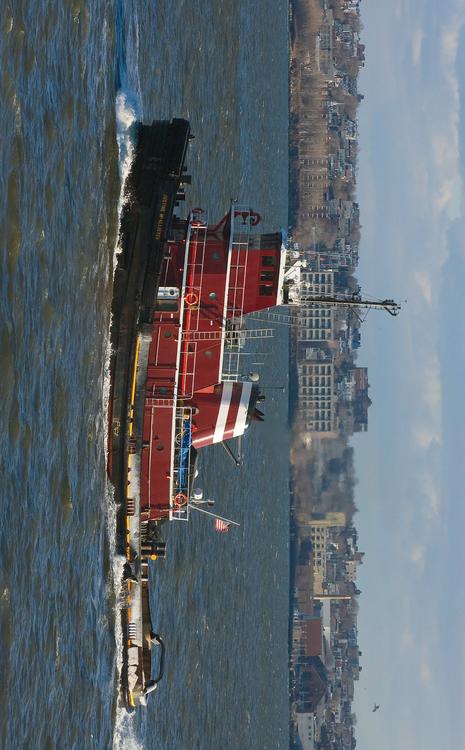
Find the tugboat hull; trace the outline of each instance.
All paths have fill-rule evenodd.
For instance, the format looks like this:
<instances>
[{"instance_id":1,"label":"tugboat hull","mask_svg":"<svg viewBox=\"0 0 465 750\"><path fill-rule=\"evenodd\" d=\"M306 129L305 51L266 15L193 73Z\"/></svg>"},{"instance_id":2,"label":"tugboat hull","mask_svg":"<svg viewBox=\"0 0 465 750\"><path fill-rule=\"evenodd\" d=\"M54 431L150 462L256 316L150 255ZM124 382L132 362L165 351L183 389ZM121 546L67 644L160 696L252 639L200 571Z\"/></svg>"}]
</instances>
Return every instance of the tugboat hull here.
<instances>
[{"instance_id":1,"label":"tugboat hull","mask_svg":"<svg viewBox=\"0 0 465 750\"><path fill-rule=\"evenodd\" d=\"M123 701L129 709L145 701L145 694L154 688L151 672L151 651L154 644L149 603L147 559L141 546L140 534L131 534L131 529L140 528L140 518L135 517L136 510L128 497L129 456L132 451L131 437L132 433L135 371L144 367L144 348L138 344L149 326L159 285L164 246L169 234L181 184L188 179L183 172L190 132L189 123L181 118L144 125L138 124L136 154L126 185L126 201L121 220L120 239L121 249L114 277L111 336L112 354L110 363L111 385L109 416L108 473L114 488L118 512L117 527L120 550L127 558L124 586L127 605L122 611L123 653L121 684ZM159 544L159 557L164 555L163 543Z\"/></svg>"}]
</instances>

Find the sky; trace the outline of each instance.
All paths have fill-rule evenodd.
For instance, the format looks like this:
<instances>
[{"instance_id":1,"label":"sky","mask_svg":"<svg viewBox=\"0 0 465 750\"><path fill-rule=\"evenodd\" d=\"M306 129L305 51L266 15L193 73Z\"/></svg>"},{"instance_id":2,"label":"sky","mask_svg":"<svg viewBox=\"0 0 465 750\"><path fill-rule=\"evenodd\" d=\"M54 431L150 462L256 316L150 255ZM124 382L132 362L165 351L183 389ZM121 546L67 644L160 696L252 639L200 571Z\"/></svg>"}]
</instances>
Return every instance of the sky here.
<instances>
[{"instance_id":1,"label":"sky","mask_svg":"<svg viewBox=\"0 0 465 750\"><path fill-rule=\"evenodd\" d=\"M355 499L360 512L353 519L359 531L359 548L367 552L357 580L361 589L359 623L362 672L356 690L357 750L437 750L437 746L465 750L465 587L462 582L465 565L465 200L462 177L465 171L465 0L363 0L361 14L364 27L361 40L366 44L366 62L359 79L359 89L365 98L359 109L359 157L358 190L362 228L358 276L364 294L397 299L404 308L397 319L371 311L364 326L358 365L368 366L371 398L368 433L354 439L358 480ZM374 715L371 710L375 700L382 707Z\"/></svg>"}]
</instances>

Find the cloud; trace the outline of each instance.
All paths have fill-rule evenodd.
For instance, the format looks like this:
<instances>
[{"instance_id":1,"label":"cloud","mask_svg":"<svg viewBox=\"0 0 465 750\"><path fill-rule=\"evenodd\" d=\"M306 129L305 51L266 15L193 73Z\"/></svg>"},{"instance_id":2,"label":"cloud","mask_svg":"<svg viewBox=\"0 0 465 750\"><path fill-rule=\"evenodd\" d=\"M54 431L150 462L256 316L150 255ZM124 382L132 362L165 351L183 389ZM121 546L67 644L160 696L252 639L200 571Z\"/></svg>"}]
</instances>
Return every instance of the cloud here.
<instances>
[{"instance_id":1,"label":"cloud","mask_svg":"<svg viewBox=\"0 0 465 750\"><path fill-rule=\"evenodd\" d=\"M412 630L408 625L402 632L400 637L400 641L401 647L408 650L412 648L415 642Z\"/></svg>"},{"instance_id":2,"label":"cloud","mask_svg":"<svg viewBox=\"0 0 465 750\"><path fill-rule=\"evenodd\" d=\"M421 57L422 45L423 41L425 37L425 33L422 29L418 29L413 32L412 43L412 60L414 65L418 65Z\"/></svg>"},{"instance_id":3,"label":"cloud","mask_svg":"<svg viewBox=\"0 0 465 750\"><path fill-rule=\"evenodd\" d=\"M442 103L438 100L438 110L441 116L431 139L432 157L436 173L436 188L433 195L433 208L438 214L446 210L451 218L456 218L460 211L460 202L462 191L462 181L460 171L460 141L459 137L460 119L460 84L457 73L457 55L460 35L465 19L465 13L463 9L454 14L451 20L442 27L440 34L440 70L445 85L441 93Z\"/></svg>"},{"instance_id":4,"label":"cloud","mask_svg":"<svg viewBox=\"0 0 465 750\"><path fill-rule=\"evenodd\" d=\"M457 54L460 29L461 25L459 19L455 18L453 23L443 28L440 37L440 42L441 54L445 62L451 65L455 64Z\"/></svg>"},{"instance_id":5,"label":"cloud","mask_svg":"<svg viewBox=\"0 0 465 750\"><path fill-rule=\"evenodd\" d=\"M418 269L414 273L414 282L418 288L424 301L425 301L428 306L431 306L433 301L433 287L432 280L428 276L425 270Z\"/></svg>"},{"instance_id":6,"label":"cloud","mask_svg":"<svg viewBox=\"0 0 465 750\"><path fill-rule=\"evenodd\" d=\"M430 661L428 655L424 654L420 662L420 666L419 671L420 678L423 684L427 686L432 686L432 671Z\"/></svg>"},{"instance_id":7,"label":"cloud","mask_svg":"<svg viewBox=\"0 0 465 750\"><path fill-rule=\"evenodd\" d=\"M417 447L421 449L426 449L430 448L434 444L439 444L441 441L441 436L440 432L429 427L416 426L414 430L414 441Z\"/></svg>"},{"instance_id":8,"label":"cloud","mask_svg":"<svg viewBox=\"0 0 465 750\"><path fill-rule=\"evenodd\" d=\"M451 218L456 218L458 211L462 189L462 182L459 167L460 161L459 128L459 100L457 95L448 98L447 109L447 115L444 111L441 126L441 131L432 133L431 141L432 163L434 167L432 205L437 215L447 209ZM445 77L451 85L452 81L456 82L455 77L452 73Z\"/></svg>"},{"instance_id":9,"label":"cloud","mask_svg":"<svg viewBox=\"0 0 465 750\"><path fill-rule=\"evenodd\" d=\"M410 559L414 564L420 568L424 568L425 562L425 556L426 550L424 545L420 544L415 544L411 550L410 555Z\"/></svg>"},{"instance_id":10,"label":"cloud","mask_svg":"<svg viewBox=\"0 0 465 750\"><path fill-rule=\"evenodd\" d=\"M426 501L425 510L426 517L430 520L439 518L442 506L441 493L437 482L431 474L425 474L422 478L420 487L424 500Z\"/></svg>"},{"instance_id":11,"label":"cloud","mask_svg":"<svg viewBox=\"0 0 465 750\"><path fill-rule=\"evenodd\" d=\"M427 363L426 361L426 367L423 367L419 374L421 378L421 399L429 411L436 417L440 417L440 409L442 401L442 389L440 363L439 356L435 351L426 352Z\"/></svg>"}]
</instances>

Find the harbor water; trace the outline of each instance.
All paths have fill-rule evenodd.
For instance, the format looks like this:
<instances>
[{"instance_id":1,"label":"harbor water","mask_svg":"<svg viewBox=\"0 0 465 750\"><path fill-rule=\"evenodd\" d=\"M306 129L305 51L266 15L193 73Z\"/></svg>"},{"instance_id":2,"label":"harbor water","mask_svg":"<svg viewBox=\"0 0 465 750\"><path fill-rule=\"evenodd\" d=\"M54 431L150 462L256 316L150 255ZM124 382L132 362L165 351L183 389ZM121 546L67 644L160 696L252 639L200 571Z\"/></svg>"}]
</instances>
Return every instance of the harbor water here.
<instances>
[{"instance_id":1,"label":"harbor water","mask_svg":"<svg viewBox=\"0 0 465 750\"><path fill-rule=\"evenodd\" d=\"M287 397L279 388L288 382L288 330L281 326L244 358L244 373L259 370L266 395L266 423L251 426L242 444L243 466L238 470L220 445L202 452L199 481L218 513L242 524L225 535L214 533L212 519L194 512L189 524L173 523L163 532L168 544L167 560L152 563L151 602L154 628L167 644L165 675L145 710L129 716L118 704L120 560L115 553L115 507L106 476L106 412L112 272L117 243L120 190L131 157L131 122L181 116L190 119L195 137L187 160L192 179L186 207L202 206L215 221L227 210L231 197L247 203L262 214L265 231L287 224L288 144L288 4L283 0L33 0L5 0L0 9L0 259L0 465L3 488L0 512L0 747L9 750L62 750L155 748L159 750L271 750L289 747L289 721L287 626L289 587L289 526Z\"/></svg>"}]
</instances>

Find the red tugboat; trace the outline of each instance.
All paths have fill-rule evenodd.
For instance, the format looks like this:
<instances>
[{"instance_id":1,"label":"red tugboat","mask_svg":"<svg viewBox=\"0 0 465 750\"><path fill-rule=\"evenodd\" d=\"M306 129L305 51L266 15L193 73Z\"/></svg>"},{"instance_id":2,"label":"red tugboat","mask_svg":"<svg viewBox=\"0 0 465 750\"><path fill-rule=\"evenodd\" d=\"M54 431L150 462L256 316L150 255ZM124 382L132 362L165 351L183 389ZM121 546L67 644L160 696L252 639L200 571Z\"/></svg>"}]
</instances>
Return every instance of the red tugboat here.
<instances>
[{"instance_id":1,"label":"red tugboat","mask_svg":"<svg viewBox=\"0 0 465 750\"><path fill-rule=\"evenodd\" d=\"M189 182L184 165L190 135L189 122L180 119L138 126L136 154L129 180L129 190L121 224L121 251L114 277L111 338L112 346L108 468L119 510L119 531L126 560L124 582L126 600L122 613L123 634L122 697L128 709L145 704L148 694L154 690L163 673L164 644L151 625L148 585L148 560L166 556L159 526L167 520L187 521L191 508L193 466L198 449L242 435L252 420L262 421L263 415L257 406L262 399L257 385L239 379L239 353L246 337L270 335L271 330L245 330L245 319L248 314L282 304L299 305L303 300L321 305L361 306L358 292L346 300L312 295L301 271L304 263L296 257L287 258L282 232L259 233L260 216L252 210L234 205L216 225L209 225L201 209L194 209L186 220L174 216L175 206L184 198L183 183ZM368 304L396 315L400 307L390 299ZM160 653L157 678L152 676L152 649Z\"/></svg>"},{"instance_id":2,"label":"red tugboat","mask_svg":"<svg viewBox=\"0 0 465 750\"><path fill-rule=\"evenodd\" d=\"M241 381L238 373L240 349L246 336L265 335L263 331L245 331L245 315L289 301L294 283L285 272L286 253L282 232L259 234L260 216L252 210L234 204L219 223L209 226L201 209L195 209L186 220L173 216L174 205L181 196L180 185L187 180L183 163L190 134L187 122L179 120L139 127L137 153L133 169L130 200L122 222L123 251L115 275L112 338L113 348L110 411L109 473L120 509L120 529L126 557L125 582L127 601L122 614L123 640L122 695L128 709L144 703L161 676L153 679L151 653L156 644L164 657L164 646L151 628L148 590L148 560L164 556L165 549L160 537L160 523L166 520L185 521L189 519L193 466L197 450L242 435L252 420L262 421L263 415L257 407L262 398L256 384Z\"/></svg>"},{"instance_id":3,"label":"red tugboat","mask_svg":"<svg viewBox=\"0 0 465 750\"><path fill-rule=\"evenodd\" d=\"M249 382L237 382L237 373L225 368L224 358L231 360L244 334L244 315L281 303L285 252L281 233L251 236L251 229L261 221L257 213L234 206L216 226L207 226L199 212L193 212L187 221L175 219L170 238L165 245L160 286L158 290L151 323L141 330L138 337L135 360L130 451L131 473L133 466L138 477L132 500L139 505L142 520L185 519L189 513L190 483L190 462L192 450L242 435L251 419L258 415L256 408L259 390ZM129 477L128 492L133 490L133 480Z\"/></svg>"}]
</instances>

